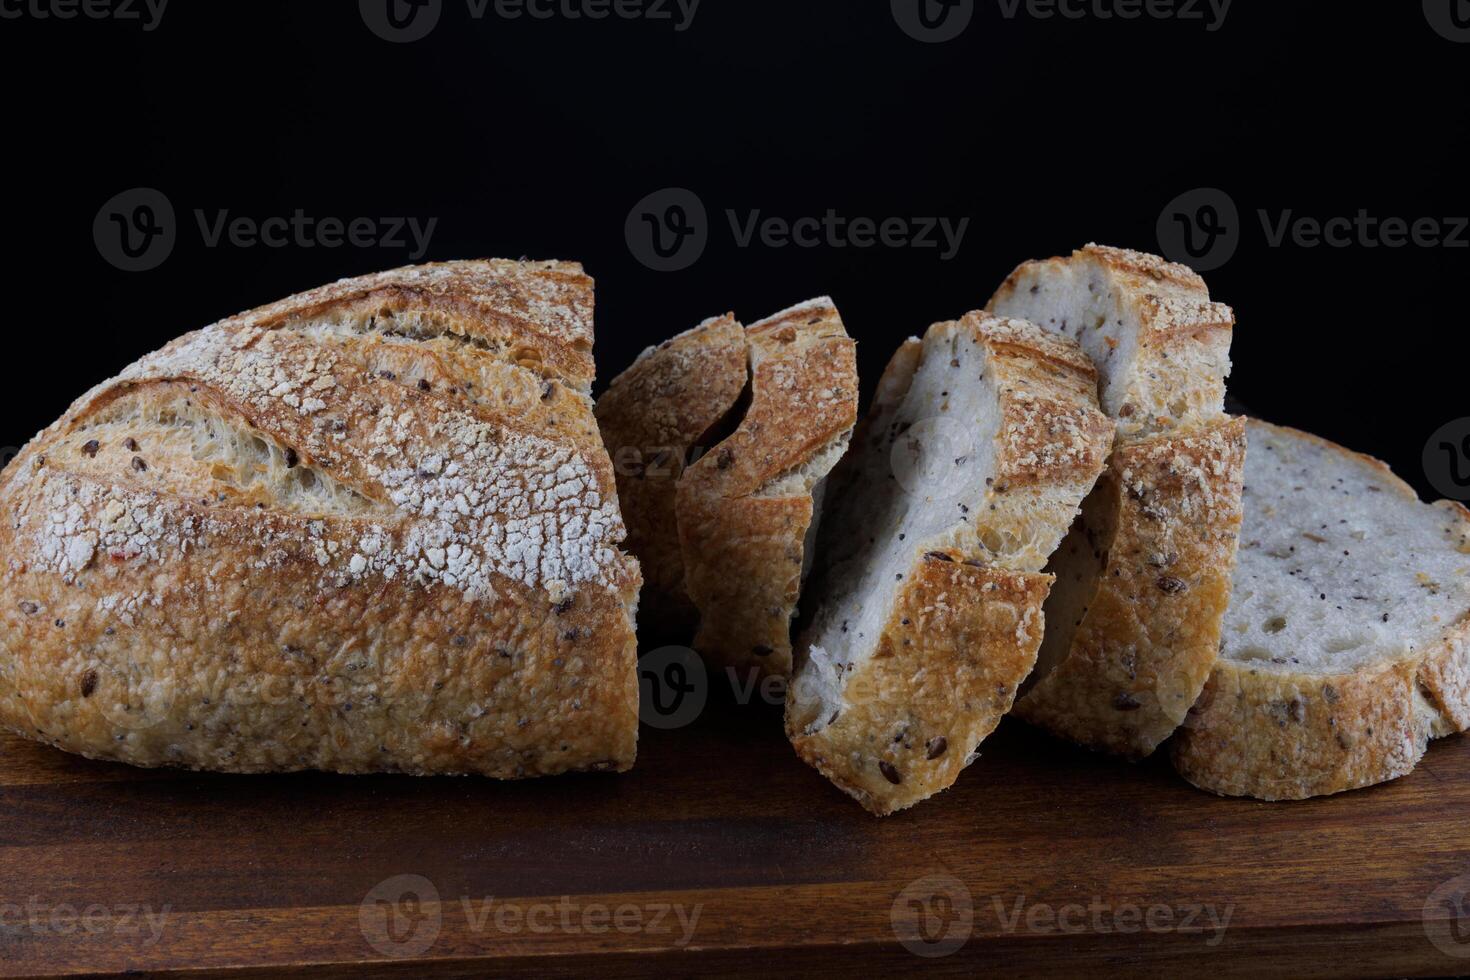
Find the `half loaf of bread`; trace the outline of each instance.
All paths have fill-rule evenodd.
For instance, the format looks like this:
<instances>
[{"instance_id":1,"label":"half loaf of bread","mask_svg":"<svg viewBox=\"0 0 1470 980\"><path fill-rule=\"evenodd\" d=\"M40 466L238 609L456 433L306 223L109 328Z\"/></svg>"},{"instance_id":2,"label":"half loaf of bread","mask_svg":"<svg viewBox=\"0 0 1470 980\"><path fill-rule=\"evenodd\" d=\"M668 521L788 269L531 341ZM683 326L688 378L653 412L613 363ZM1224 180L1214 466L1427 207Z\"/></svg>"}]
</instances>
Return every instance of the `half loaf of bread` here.
<instances>
[{"instance_id":1,"label":"half loaf of bread","mask_svg":"<svg viewBox=\"0 0 1470 980\"><path fill-rule=\"evenodd\" d=\"M640 579L637 563L618 550L623 534L613 474L591 412L593 283L575 263L472 261L414 267L338 282L185 335L81 397L1 474L0 723L20 734L97 759L240 772L320 769L346 772L469 773L513 777L632 766L638 735L634 618Z\"/></svg>"}]
</instances>

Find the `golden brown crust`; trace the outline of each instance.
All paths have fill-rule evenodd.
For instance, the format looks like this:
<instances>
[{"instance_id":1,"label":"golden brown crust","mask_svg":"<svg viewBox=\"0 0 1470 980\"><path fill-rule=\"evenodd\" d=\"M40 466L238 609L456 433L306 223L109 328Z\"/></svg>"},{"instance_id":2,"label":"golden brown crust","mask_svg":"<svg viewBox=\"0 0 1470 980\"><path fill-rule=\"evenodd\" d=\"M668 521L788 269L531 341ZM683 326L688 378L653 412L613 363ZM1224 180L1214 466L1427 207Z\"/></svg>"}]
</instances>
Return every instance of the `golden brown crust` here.
<instances>
[{"instance_id":1,"label":"golden brown crust","mask_svg":"<svg viewBox=\"0 0 1470 980\"><path fill-rule=\"evenodd\" d=\"M1423 755L1431 727L1416 698L1416 664L1412 661L1389 662L1376 669L1341 675L1317 675L1263 671L1242 662L1219 661L1188 721L1170 745L1176 770L1194 786L1223 795L1248 796L1266 800L1295 800L1359 788L1408 774Z\"/></svg>"},{"instance_id":2,"label":"golden brown crust","mask_svg":"<svg viewBox=\"0 0 1470 980\"><path fill-rule=\"evenodd\" d=\"M686 556L699 555L688 570L691 592L699 597L701 613L695 647L714 664L739 670L756 669L762 675L790 677L792 663L791 622L800 596L804 558L804 539L814 514L812 495L722 497L704 494L681 495L678 528Z\"/></svg>"},{"instance_id":3,"label":"golden brown crust","mask_svg":"<svg viewBox=\"0 0 1470 980\"><path fill-rule=\"evenodd\" d=\"M687 470L683 483L693 490L732 498L757 492L773 480L805 464L825 446L854 427L857 410L857 383L854 342L848 337L836 308L828 300L804 305L747 327L746 334L750 350L752 400L738 429Z\"/></svg>"},{"instance_id":4,"label":"golden brown crust","mask_svg":"<svg viewBox=\"0 0 1470 980\"><path fill-rule=\"evenodd\" d=\"M1228 419L1207 427L1119 447L1087 507L1097 509L1111 519L1111 541L1081 540L1075 533L1063 547L1094 547L1106 553L1097 589L1072 637L1064 659L1019 700L1017 716L1087 746L1131 757L1148 756L1182 721L1204 685L1217 656L1222 618L1229 602L1233 564L1241 519L1241 492L1245 453L1244 419ZM1064 634L1074 624L1048 623Z\"/></svg>"},{"instance_id":5,"label":"golden brown crust","mask_svg":"<svg viewBox=\"0 0 1470 980\"><path fill-rule=\"evenodd\" d=\"M596 413L602 436L615 464L621 511L629 529L625 547L640 560L646 580L640 603L640 623L646 629L688 640L697 622L697 611L688 596L675 507L676 486L688 462L709 449L698 443L732 411L746 386L748 353L744 328L728 313L648 350L612 383L596 404Z\"/></svg>"},{"instance_id":6,"label":"golden brown crust","mask_svg":"<svg viewBox=\"0 0 1470 980\"><path fill-rule=\"evenodd\" d=\"M795 613L806 538L814 513L813 487L833 464L856 420L858 392L855 347L830 299L803 304L747 327L751 369L751 403L737 429L686 471L677 486L678 523L688 594L702 617L694 645L717 666L753 666L770 675L789 676L791 665L790 621Z\"/></svg>"},{"instance_id":7,"label":"golden brown crust","mask_svg":"<svg viewBox=\"0 0 1470 980\"><path fill-rule=\"evenodd\" d=\"M1262 668L1247 662L1218 660L1201 697L1170 745L1175 770L1197 787L1224 795L1249 796L1269 800L1295 800L1364 787L1405 775L1415 767L1429 739L1470 729L1470 613L1469 609L1431 645L1413 656L1370 665L1351 673L1321 674ZM1309 433L1252 420L1249 424L1347 456L1379 473L1384 488L1415 501L1418 494L1382 462ZM1455 502L1436 502L1460 521L1460 531L1446 545L1470 554L1470 510Z\"/></svg>"},{"instance_id":8,"label":"golden brown crust","mask_svg":"<svg viewBox=\"0 0 1470 980\"><path fill-rule=\"evenodd\" d=\"M800 756L878 816L908 807L950 786L1014 700L1018 686L1032 668L1042 636L1042 605L1053 578L1039 571L1104 465L1114 428L1097 406L1095 369L1073 341L1049 335L1032 324L976 312L930 328L923 342L911 338L899 347L880 380L872 407L854 437L856 447L834 474L832 492L838 499L820 558L830 564L814 579L815 617L802 639L802 665L787 696L787 731ZM913 437L915 417L927 414L981 426L992 411L990 470L967 471L972 485L948 488L955 500L943 499L943 521L917 535L899 531L903 523L877 526L853 484L891 476L894 441ZM904 405L927 356L958 385L987 384L995 406L958 408L947 389L923 394L923 406ZM867 563L878 558L851 544L856 534L885 534L879 549L903 540L909 551L881 573L898 575L892 592L842 592L872 586ZM877 605L876 639L832 610L855 594L862 612ZM980 376L965 371L970 344L985 350ZM915 496L932 507L931 486L915 486Z\"/></svg>"},{"instance_id":9,"label":"golden brown crust","mask_svg":"<svg viewBox=\"0 0 1470 980\"><path fill-rule=\"evenodd\" d=\"M801 757L875 815L886 815L908 807L952 785L977 748L1011 707L1018 685L1033 666L1042 634L1041 606L1051 582L1051 576L1009 571L958 559L948 552L920 557L899 594L874 653L846 682L844 710L813 735L806 732L816 720L787 709L787 734Z\"/></svg>"},{"instance_id":10,"label":"golden brown crust","mask_svg":"<svg viewBox=\"0 0 1470 980\"><path fill-rule=\"evenodd\" d=\"M637 702L632 615L640 582L636 563L622 554L613 475L584 392L536 369L572 356L584 315L590 332L591 283L574 268L486 261L408 270L338 284L184 336L91 392L28 446L0 479L5 565L0 574L0 724L98 759L234 771L318 768L346 771L465 772L511 777L587 768L627 769L636 750ZM512 313L538 322L502 349L479 343L513 335Z\"/></svg>"},{"instance_id":11,"label":"golden brown crust","mask_svg":"<svg viewBox=\"0 0 1470 980\"><path fill-rule=\"evenodd\" d=\"M588 390L595 373L593 358L593 283L577 262L532 262L492 259L424 264L341 280L232 317L221 324L224 328L249 327L275 328L329 314L358 316L389 315L410 310L419 316L439 317L461 329L463 337L475 344L498 352L528 368Z\"/></svg>"}]
</instances>

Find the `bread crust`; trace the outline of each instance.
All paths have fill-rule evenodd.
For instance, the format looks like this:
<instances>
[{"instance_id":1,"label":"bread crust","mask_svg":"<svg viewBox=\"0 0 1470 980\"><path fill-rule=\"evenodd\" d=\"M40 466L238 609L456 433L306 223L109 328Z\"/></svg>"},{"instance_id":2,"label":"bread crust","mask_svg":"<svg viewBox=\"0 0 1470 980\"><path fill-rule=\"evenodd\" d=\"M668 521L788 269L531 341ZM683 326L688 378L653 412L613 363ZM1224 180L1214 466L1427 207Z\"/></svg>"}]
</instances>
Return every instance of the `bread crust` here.
<instances>
[{"instance_id":1,"label":"bread crust","mask_svg":"<svg viewBox=\"0 0 1470 980\"><path fill-rule=\"evenodd\" d=\"M82 397L1 474L0 723L17 733L98 759L237 772L315 769L530 776L579 769L627 769L636 753L637 689L633 619L640 579L637 563L623 554L612 469L592 418L581 349L591 343L592 282L573 264L492 261L410 268L334 284L182 337Z\"/></svg>"},{"instance_id":2,"label":"bread crust","mask_svg":"<svg viewBox=\"0 0 1470 980\"><path fill-rule=\"evenodd\" d=\"M1201 697L1170 745L1175 769L1194 786L1219 794L1291 801L1364 787L1405 775L1417 765L1430 738L1465 731L1470 723L1470 616L1470 610L1446 627L1438 641L1413 655L1348 673L1324 674L1263 669L1235 661L1218 660ZM1379 471L1386 489L1417 501L1417 493L1380 461L1306 432L1253 420L1249 423L1350 457ZM1439 502L1462 522L1453 547L1470 554L1470 509L1449 501Z\"/></svg>"},{"instance_id":3,"label":"bread crust","mask_svg":"<svg viewBox=\"0 0 1470 980\"><path fill-rule=\"evenodd\" d=\"M802 687L812 682L799 670L787 695L786 730L799 755L876 816L899 811L951 786L1013 703L1019 686L1035 664L1043 630L1042 606L1054 578L1040 568L1103 468L1114 428L1097 407L1095 368L1075 344L1025 322L973 312L958 320L931 326L931 336L964 332L988 351L999 409L992 477L951 528L912 544L912 557L872 651L845 680L840 714L829 720L811 714L823 703ZM888 454L895 416L909 392L924 355L925 343L911 337L896 350L879 382L872 407L853 437L861 451ZM833 493L843 497L862 473L856 451L833 474ZM808 631L800 643L806 651L821 638ZM853 535L855 528L832 526L832 535Z\"/></svg>"},{"instance_id":4,"label":"bread crust","mask_svg":"<svg viewBox=\"0 0 1470 980\"><path fill-rule=\"evenodd\" d=\"M1077 541L1075 536L1063 545L1102 548L1106 557L1095 591L1059 665L1020 698L1015 710L1018 717L1092 748L1134 758L1147 756L1182 723L1208 677L1218 654L1221 623L1230 598L1232 570L1241 521L1241 492L1245 453L1244 419L1227 419L1215 424L1118 447L1089 504L1106 512L1115 526L1111 541ZM1048 623L1063 638L1072 623Z\"/></svg>"},{"instance_id":5,"label":"bread crust","mask_svg":"<svg viewBox=\"0 0 1470 980\"><path fill-rule=\"evenodd\" d=\"M621 509L629 529L625 548L639 559L646 580L640 603L640 625L645 635L687 642L698 622L697 610L688 595L676 513L676 486L687 465L710 448L699 444L732 412L746 387L748 355L745 331L732 314L725 314L649 349L613 381L595 405L603 440L614 462Z\"/></svg>"},{"instance_id":6,"label":"bread crust","mask_svg":"<svg viewBox=\"0 0 1470 980\"><path fill-rule=\"evenodd\" d=\"M686 470L676 488L677 523L689 596L701 615L694 646L715 665L759 671L762 675L789 677L792 663L790 628L800 591L806 538L815 513L813 489L842 451L856 421L858 392L855 347L830 299L822 298L792 308L746 327L751 369L750 404L737 429Z\"/></svg>"},{"instance_id":7,"label":"bread crust","mask_svg":"<svg viewBox=\"0 0 1470 980\"><path fill-rule=\"evenodd\" d=\"M786 731L799 756L875 815L884 816L911 806L952 785L1014 701L1017 686L1033 666L1042 635L1041 607L1052 580L1049 575L1004 570L959 557L956 551L917 556L885 624L875 652L847 681L845 709L816 734L806 734L811 721L787 705Z\"/></svg>"}]
</instances>

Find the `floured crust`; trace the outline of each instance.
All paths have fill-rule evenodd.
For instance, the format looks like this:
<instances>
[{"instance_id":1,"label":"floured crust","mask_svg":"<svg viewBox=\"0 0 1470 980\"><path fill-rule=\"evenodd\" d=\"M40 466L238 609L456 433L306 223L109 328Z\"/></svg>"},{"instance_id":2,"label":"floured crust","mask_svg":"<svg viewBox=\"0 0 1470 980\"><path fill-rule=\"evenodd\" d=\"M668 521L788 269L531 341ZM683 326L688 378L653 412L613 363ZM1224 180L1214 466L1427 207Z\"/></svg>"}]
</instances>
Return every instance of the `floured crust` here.
<instances>
[{"instance_id":1,"label":"floured crust","mask_svg":"<svg viewBox=\"0 0 1470 980\"><path fill-rule=\"evenodd\" d=\"M1170 745L1175 769L1194 786L1220 794L1274 800L1301 799L1364 787L1408 774L1422 756L1429 739L1470 729L1470 613L1468 609L1436 642L1414 656L1383 661L1353 672L1329 674L1263 669L1246 662L1219 660L1196 705ZM1383 488L1415 501L1418 495L1382 462L1308 433L1255 421L1250 423L1349 457L1381 473ZM1439 503L1463 523L1457 540L1448 543L1462 550L1470 548L1470 510L1454 502Z\"/></svg>"},{"instance_id":2,"label":"floured crust","mask_svg":"<svg viewBox=\"0 0 1470 980\"><path fill-rule=\"evenodd\" d=\"M593 360L593 283L578 263L554 261L533 262L491 259L424 264L341 280L232 317L220 326L273 328L331 313L346 315L393 314L410 310L418 318L449 323L469 341L548 377L556 377L587 392L596 372Z\"/></svg>"},{"instance_id":3,"label":"floured crust","mask_svg":"<svg viewBox=\"0 0 1470 980\"><path fill-rule=\"evenodd\" d=\"M1059 642L1072 630L1065 658L1018 701L1016 715L1086 746L1130 757L1148 756L1185 718L1216 662L1222 619L1229 602L1232 570L1241 520L1241 490L1245 453L1244 420L1229 418L1211 426L1119 447L1087 506L1105 512L1113 524L1111 541L1091 540L1078 528L1061 547L1099 548L1105 562L1081 623L1047 623Z\"/></svg>"},{"instance_id":4,"label":"floured crust","mask_svg":"<svg viewBox=\"0 0 1470 980\"><path fill-rule=\"evenodd\" d=\"M1041 608L1052 577L989 567L946 551L918 557L885 624L875 652L847 681L845 710L814 736L804 733L811 721L787 707L787 734L799 755L870 812L882 816L904 809L952 785L1012 704L1019 684L1033 666L1042 635Z\"/></svg>"},{"instance_id":5,"label":"floured crust","mask_svg":"<svg viewBox=\"0 0 1470 980\"><path fill-rule=\"evenodd\" d=\"M747 343L744 328L730 314L712 319L645 352L613 382L597 402L596 413L605 445L613 459L622 513L629 529L625 547L639 559L646 581L640 604L640 625L648 631L687 639L697 623L697 612L687 593L675 505L677 483L688 463L711 448L701 444L735 407L747 382Z\"/></svg>"},{"instance_id":6,"label":"floured crust","mask_svg":"<svg viewBox=\"0 0 1470 980\"><path fill-rule=\"evenodd\" d=\"M856 421L858 392L855 349L831 300L824 298L800 305L747 327L751 374L751 401L737 429L686 470L677 487L678 528L689 596L701 615L694 646L716 665L757 669L772 676L789 676L791 668L790 624L800 592L806 537L814 515L813 489L837 460Z\"/></svg>"},{"instance_id":7,"label":"floured crust","mask_svg":"<svg viewBox=\"0 0 1470 980\"><path fill-rule=\"evenodd\" d=\"M526 776L583 768L627 769L636 750L637 698L633 617L641 577L625 554L613 476L572 351L591 338L592 283L574 265L454 262L338 283L182 337L86 395L24 450L0 478L5 564L0 582L0 722L19 733L97 758L228 771L319 769Z\"/></svg>"}]
</instances>

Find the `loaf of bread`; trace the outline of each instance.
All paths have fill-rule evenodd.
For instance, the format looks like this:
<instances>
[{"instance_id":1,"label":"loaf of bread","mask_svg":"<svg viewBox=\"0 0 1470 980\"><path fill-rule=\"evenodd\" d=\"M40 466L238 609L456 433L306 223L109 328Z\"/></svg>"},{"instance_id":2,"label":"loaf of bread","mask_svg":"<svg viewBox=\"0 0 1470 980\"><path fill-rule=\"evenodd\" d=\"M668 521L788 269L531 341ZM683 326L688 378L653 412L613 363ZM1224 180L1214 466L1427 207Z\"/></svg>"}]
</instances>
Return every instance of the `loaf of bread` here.
<instances>
[{"instance_id":1,"label":"loaf of bread","mask_svg":"<svg viewBox=\"0 0 1470 980\"><path fill-rule=\"evenodd\" d=\"M855 348L832 301L824 297L798 305L743 328L730 316L715 318L648 351L612 383L597 405L598 420L617 465L621 500L634 530L628 544L656 588L647 596L659 640L690 642L711 664L785 678L791 670L791 628L820 513L825 478L847 446L856 419L858 395Z\"/></svg>"},{"instance_id":2,"label":"loaf of bread","mask_svg":"<svg viewBox=\"0 0 1470 980\"><path fill-rule=\"evenodd\" d=\"M634 615L641 578L636 562L618 550L623 533L612 472L591 411L593 283L575 263L476 261L414 267L340 282L232 318L180 338L82 396L0 475L4 567L0 577L0 723L19 734L97 759L240 772L322 769L345 772L466 773L513 777L632 766L638 733Z\"/></svg>"},{"instance_id":3,"label":"loaf of bread","mask_svg":"<svg viewBox=\"0 0 1470 980\"><path fill-rule=\"evenodd\" d=\"M1405 775L1416 766L1429 739L1470 728L1470 510L1455 502L1425 503L1380 462L1302 432L1251 421L1248 427L1244 520L1231 600L1224 624L1220 658L1202 695L1170 746L1177 770L1194 785L1222 794L1274 800L1304 798L1358 788Z\"/></svg>"},{"instance_id":4,"label":"loaf of bread","mask_svg":"<svg viewBox=\"0 0 1470 980\"><path fill-rule=\"evenodd\" d=\"M1234 317L1229 307L1211 301L1204 282L1189 269L1140 252L1090 245L1069 257L1023 263L989 302L993 312L1030 318L1047 331L1077 340L1098 368L1101 404L1117 424L1117 438L1108 467L1048 569L1058 577L1046 606L1046 634L1035 670L1016 706L1017 716L1080 744L1129 757L1147 756L1181 724L1206 682L1216 659L1241 517L1240 499L1245 449L1243 423L1222 412Z\"/></svg>"},{"instance_id":5,"label":"loaf of bread","mask_svg":"<svg viewBox=\"0 0 1470 980\"><path fill-rule=\"evenodd\" d=\"M951 785L1011 706L1019 686L1032 668L1043 633L1042 606L1053 578L1041 572L1104 466L1114 427L1098 408L1096 370L1075 342L1021 321L972 312L959 321L939 324L899 348L880 381L872 408L833 477L813 575L803 602L811 616L801 635L786 707L786 730L799 755L874 814L883 815L912 805Z\"/></svg>"}]
</instances>

